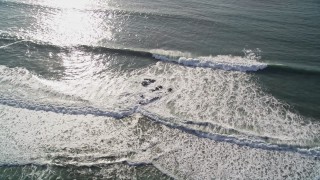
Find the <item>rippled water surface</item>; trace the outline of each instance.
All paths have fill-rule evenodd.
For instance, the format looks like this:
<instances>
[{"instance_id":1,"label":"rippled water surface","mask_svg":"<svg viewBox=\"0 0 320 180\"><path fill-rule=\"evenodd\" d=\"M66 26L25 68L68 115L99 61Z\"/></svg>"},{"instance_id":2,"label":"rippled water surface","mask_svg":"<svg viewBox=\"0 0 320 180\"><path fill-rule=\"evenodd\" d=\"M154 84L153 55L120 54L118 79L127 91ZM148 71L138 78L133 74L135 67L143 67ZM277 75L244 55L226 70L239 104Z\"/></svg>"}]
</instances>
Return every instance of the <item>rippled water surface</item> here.
<instances>
[{"instance_id":1,"label":"rippled water surface","mask_svg":"<svg viewBox=\"0 0 320 180\"><path fill-rule=\"evenodd\" d=\"M314 0L298 1L225 1L193 0L179 1L157 0L109 1L93 0L68 1L30 0L0 0L0 179L178 179L320 179L320 94L320 3Z\"/></svg>"}]
</instances>

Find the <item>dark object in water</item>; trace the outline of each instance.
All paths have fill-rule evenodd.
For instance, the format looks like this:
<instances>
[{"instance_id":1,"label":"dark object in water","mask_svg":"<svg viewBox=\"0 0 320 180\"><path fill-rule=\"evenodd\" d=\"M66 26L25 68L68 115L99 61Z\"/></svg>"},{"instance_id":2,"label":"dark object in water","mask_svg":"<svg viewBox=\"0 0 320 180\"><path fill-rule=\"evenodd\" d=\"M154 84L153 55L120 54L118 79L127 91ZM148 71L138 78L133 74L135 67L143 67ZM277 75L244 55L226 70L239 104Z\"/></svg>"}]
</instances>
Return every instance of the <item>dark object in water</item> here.
<instances>
[{"instance_id":1,"label":"dark object in water","mask_svg":"<svg viewBox=\"0 0 320 180\"><path fill-rule=\"evenodd\" d=\"M154 89L151 90L152 92L157 91L163 88L163 86L159 85L161 86L158 86Z\"/></svg>"},{"instance_id":2,"label":"dark object in water","mask_svg":"<svg viewBox=\"0 0 320 180\"><path fill-rule=\"evenodd\" d=\"M144 79L141 84L143 84L141 85L145 87L149 85L150 85L150 84L155 82L157 80L151 79Z\"/></svg>"},{"instance_id":3,"label":"dark object in water","mask_svg":"<svg viewBox=\"0 0 320 180\"><path fill-rule=\"evenodd\" d=\"M140 101L139 104L142 105L146 105L160 99L160 97L155 97L147 101Z\"/></svg>"},{"instance_id":4,"label":"dark object in water","mask_svg":"<svg viewBox=\"0 0 320 180\"><path fill-rule=\"evenodd\" d=\"M172 92L173 89L172 88L168 88L168 92Z\"/></svg>"},{"instance_id":5,"label":"dark object in water","mask_svg":"<svg viewBox=\"0 0 320 180\"><path fill-rule=\"evenodd\" d=\"M155 97L153 98L148 102L151 103L155 101L160 99L160 97Z\"/></svg>"}]
</instances>

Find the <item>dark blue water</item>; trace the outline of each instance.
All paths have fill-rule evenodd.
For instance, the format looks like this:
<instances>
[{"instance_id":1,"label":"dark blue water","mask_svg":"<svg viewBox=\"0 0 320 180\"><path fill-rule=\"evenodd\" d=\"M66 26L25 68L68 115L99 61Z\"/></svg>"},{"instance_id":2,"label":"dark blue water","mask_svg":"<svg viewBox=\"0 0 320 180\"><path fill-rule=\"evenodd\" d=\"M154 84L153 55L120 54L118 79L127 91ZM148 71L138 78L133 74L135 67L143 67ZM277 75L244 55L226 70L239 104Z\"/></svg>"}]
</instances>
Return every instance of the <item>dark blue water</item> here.
<instances>
[{"instance_id":1,"label":"dark blue water","mask_svg":"<svg viewBox=\"0 0 320 180\"><path fill-rule=\"evenodd\" d=\"M5 179L21 177L25 179L59 177L63 179L84 177L109 178L177 178L188 179L233 178L247 179L272 178L319 179L319 170L320 66L320 2L315 0L297 1L263 1L257 0L229 1L159 0L150 2L145 0L117 1L83 0L79 1L11 0L0 0L0 147L4 149L0 156L1 170ZM219 148L223 149L230 157L221 154ZM66 171L74 173L73 177L66 175ZM130 169L130 173L121 173Z\"/></svg>"}]
</instances>

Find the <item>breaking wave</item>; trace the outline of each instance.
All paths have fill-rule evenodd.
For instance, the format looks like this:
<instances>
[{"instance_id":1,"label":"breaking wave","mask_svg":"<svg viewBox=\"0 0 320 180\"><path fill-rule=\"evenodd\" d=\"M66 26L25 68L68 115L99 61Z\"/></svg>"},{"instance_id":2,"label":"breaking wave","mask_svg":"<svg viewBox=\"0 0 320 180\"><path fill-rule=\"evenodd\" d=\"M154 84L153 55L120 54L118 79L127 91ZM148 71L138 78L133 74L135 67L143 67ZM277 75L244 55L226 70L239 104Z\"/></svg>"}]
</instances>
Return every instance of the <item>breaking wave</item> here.
<instances>
[{"instance_id":1,"label":"breaking wave","mask_svg":"<svg viewBox=\"0 0 320 180\"><path fill-rule=\"evenodd\" d=\"M217 175L215 171L210 171L215 164L220 162L220 158L229 157L223 162L227 164L228 172L220 172L225 176L235 176L242 172L251 176L262 173L266 168L274 175L280 175L289 168L296 171L290 171L290 177L297 174L301 177L318 177L319 163L319 156L316 154L300 153L304 151L312 152L312 150L304 150L298 147L296 152L293 148L283 146L282 148L276 145L258 144L247 142L243 144L231 142L236 138L224 136L209 137L196 131L168 125L165 126L161 123L154 123L138 114L119 120L106 117L60 114L49 112L33 111L0 105L0 115L3 121L0 125L1 133L0 140L0 146L3 150L0 156L0 168L5 167L7 171L21 165L39 165L53 168L51 172L55 174L54 167L94 168L98 167L99 171L111 166L119 170L116 166L125 166L129 168L152 166L171 177L184 178L186 173L193 171L194 176L206 179ZM254 167L249 171L242 171L249 167ZM109 175L110 170L100 172ZM188 164L197 165L194 167L188 166ZM256 148L257 145L265 148ZM257 165L261 168L253 168ZM84 171L81 175L87 175ZM179 165L174 168L175 163Z\"/></svg>"},{"instance_id":2,"label":"breaking wave","mask_svg":"<svg viewBox=\"0 0 320 180\"><path fill-rule=\"evenodd\" d=\"M202 69L187 69L173 64L169 66L159 62L151 68L139 70L123 77L115 76L106 76L101 79L92 80L92 76L85 77L81 82L77 80L65 80L61 82L42 79L24 69L1 67L0 83L3 88L0 92L0 104L8 106L36 111L72 115L91 115L121 119L139 113L157 122L203 137L248 147L281 151L290 151L313 156L319 156L320 152L311 149L318 146L312 138L316 141L319 128L317 124L302 125L303 118L287 109L282 104L272 97L265 95L250 82L250 76L244 73L233 71L213 71ZM206 91L207 100L201 99L202 91ZM140 78L143 71L145 76L152 79ZM160 76L159 71L167 72ZM204 78L204 80L193 81L191 80ZM193 101L192 105L186 101ZM251 106L256 107L254 112ZM255 127L252 130L249 125ZM223 114L218 113L223 110Z\"/></svg>"},{"instance_id":3,"label":"breaking wave","mask_svg":"<svg viewBox=\"0 0 320 180\"><path fill-rule=\"evenodd\" d=\"M220 69L230 71L230 70L237 71L245 72L250 71L256 71L261 70L267 67L267 65L268 64L259 62L242 57L238 57L229 55L225 56L224 55L214 56L203 57L193 58L180 57L177 59L172 58L161 55L153 54L153 58L161 60L167 62L172 62L187 66L196 67L200 67L216 69Z\"/></svg>"},{"instance_id":4,"label":"breaking wave","mask_svg":"<svg viewBox=\"0 0 320 180\"><path fill-rule=\"evenodd\" d=\"M225 131L234 132L227 135L210 133L197 130L191 128L185 125L192 124L202 124L196 122L190 121L185 123L177 123L171 122L171 119L163 119L156 114L147 111L139 106L135 106L130 110L121 110L118 112L106 111L91 107L67 107L51 105L45 105L29 103L21 101L0 98L0 104L10 106L17 108L27 109L33 111L52 112L60 114L75 115L89 115L109 117L117 119L121 119L126 118L135 114L135 113L139 113L151 120L158 122L172 128L180 130L187 133L195 135L201 138L206 138L217 141L221 142L225 142L242 146L246 146L252 148L277 151L293 152L305 155L312 156L320 157L320 151L316 148L311 148L300 146L289 145L283 144L272 144L265 141L271 138L265 137L253 136L249 134L245 134L240 132L234 129L229 129L222 127L219 128ZM207 126L210 123L201 123ZM252 139L246 139L246 137L250 137Z\"/></svg>"},{"instance_id":5,"label":"breaking wave","mask_svg":"<svg viewBox=\"0 0 320 180\"><path fill-rule=\"evenodd\" d=\"M89 51L95 53L118 53L124 55L143 57L147 58L154 59L166 62L176 63L180 65L192 67L199 67L206 68L217 69L246 72L247 71L256 71L264 69L268 66L266 63L259 62L253 58L247 55L243 57L238 56L224 55L213 56L199 57L194 58L191 53L176 51L156 49L154 50L129 49L123 48L112 48L100 46L96 46L80 45L68 47L63 47L42 42L36 42L31 40L27 40L21 39L15 37L11 37L7 35L2 34L3 37L6 36L6 40L12 41L0 47L0 49L8 48L8 47L16 45L29 45L40 48L58 48L61 50L77 49L85 51Z\"/></svg>"},{"instance_id":6,"label":"breaking wave","mask_svg":"<svg viewBox=\"0 0 320 180\"><path fill-rule=\"evenodd\" d=\"M56 80L44 79L23 68L10 68L0 65L0 115L2 122L0 126L0 148L4 150L0 155L0 166L34 164L65 167L72 166L80 167L97 166L103 169L104 166L124 164L131 168L139 166L151 166L172 177L184 179L186 172L192 172L194 168L186 165L193 164L200 167L193 173L204 179L211 177L223 177L211 171L214 164L221 161L218 157L230 155L241 159L235 161L227 157L228 172L222 175L236 175L240 173L239 167L258 166L264 168L245 171L251 177L267 168L273 174L283 174L278 169L293 168L303 177L316 177L319 167L319 124L313 123L304 117L294 113L284 104L269 94L264 93L253 80L251 73L207 68L187 68L176 63L168 63L159 61L149 66L129 72L120 72L98 71L99 64L84 63L86 72L81 78ZM109 49L81 46L76 48L91 52L110 53ZM189 56L174 51L153 50L148 56L159 53L169 55ZM131 56L131 51L123 51ZM139 56L146 56L135 52Z\"/></svg>"},{"instance_id":7,"label":"breaking wave","mask_svg":"<svg viewBox=\"0 0 320 180\"><path fill-rule=\"evenodd\" d=\"M0 35L0 40L4 42L0 49L13 48L19 48L22 46L34 47L43 50L53 49L58 51L67 52L72 50L76 50L99 54L104 54L113 53L123 55L140 57L172 63L178 64L183 66L216 69L220 69L229 71L252 72L266 72L271 73L275 72L288 73L295 73L313 75L320 75L320 69L298 67L281 64L273 64L262 62L260 55L259 57L260 50L243 50L244 56L223 55L211 56L204 56L194 57L191 53L171 50L153 49L149 50L145 49L141 49L119 48L99 46L80 45L70 46L61 46L38 41L24 39L20 37L12 36L2 31Z\"/></svg>"}]
</instances>

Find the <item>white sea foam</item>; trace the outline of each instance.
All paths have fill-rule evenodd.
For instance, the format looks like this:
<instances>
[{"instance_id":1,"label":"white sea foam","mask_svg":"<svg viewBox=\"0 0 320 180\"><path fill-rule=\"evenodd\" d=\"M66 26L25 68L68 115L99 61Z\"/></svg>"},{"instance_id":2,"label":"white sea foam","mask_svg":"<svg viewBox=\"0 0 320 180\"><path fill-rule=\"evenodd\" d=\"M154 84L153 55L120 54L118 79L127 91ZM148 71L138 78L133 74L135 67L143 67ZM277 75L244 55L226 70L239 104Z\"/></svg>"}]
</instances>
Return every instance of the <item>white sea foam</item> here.
<instances>
[{"instance_id":1,"label":"white sea foam","mask_svg":"<svg viewBox=\"0 0 320 180\"><path fill-rule=\"evenodd\" d=\"M105 165L116 164L140 165L152 164L165 173L175 178L184 179L241 178L239 179L258 178L275 179L283 177L298 179L315 178L319 176L320 164L319 159L301 154L282 151L273 151L236 145L231 143L204 138L193 135L176 128L171 128L145 119L137 114L121 120L105 117L59 114L51 112L32 111L0 105L0 146L2 150L0 154L0 165L43 164L64 166L69 165L76 166L98 166L103 171ZM110 175L106 170L103 177ZM101 176L103 172L96 174Z\"/></svg>"},{"instance_id":2,"label":"white sea foam","mask_svg":"<svg viewBox=\"0 0 320 180\"><path fill-rule=\"evenodd\" d=\"M292 112L289 107L272 96L263 92L253 79L252 75L235 71L225 71L221 70L211 71L210 69L198 68L186 68L179 66L159 63L147 71L148 77L158 79L158 83L165 87L171 87L173 91L155 102L142 107L144 109L162 118L177 124L206 132L228 134L247 135L255 137L265 137L266 141L274 143L309 146L315 147L319 146L318 142L320 130L319 124L315 123L311 123L308 119ZM189 121L194 123L185 123ZM211 126L206 125L211 124Z\"/></svg>"},{"instance_id":3,"label":"white sea foam","mask_svg":"<svg viewBox=\"0 0 320 180\"><path fill-rule=\"evenodd\" d=\"M264 92L253 79L253 75L236 71L213 70L206 68L186 68L177 64L158 62L149 67L128 72L109 72L101 71L100 63L93 63L81 56L80 62L63 59L73 76L64 79L52 80L41 78L25 69L0 66L0 93L2 105L0 105L0 149L4 149L0 154L0 164L19 164L38 163L62 165L101 165L116 162L126 162L133 164L150 163L175 178L208 179L216 177L235 178L246 177L250 178L263 177L269 178L285 176L302 179L319 176L319 160L315 151L319 144L319 125L293 112L284 104L271 95ZM113 115L99 116L99 112L123 112L131 107L130 116L124 119L114 120ZM154 120L142 120L140 116L132 113L144 114ZM140 84L146 79L156 80L147 86ZM301 151L297 148L290 151L290 147L301 147ZM12 108L3 104L13 103ZM78 68L71 69L76 62ZM163 124L154 123L155 120ZM75 110L79 113L71 113Z\"/></svg>"},{"instance_id":4,"label":"white sea foam","mask_svg":"<svg viewBox=\"0 0 320 180\"><path fill-rule=\"evenodd\" d=\"M1 46L0 45L0 49L3 49L8 47L12 45L18 44L22 42L24 42L24 40L20 40L22 41L16 41L18 42L11 43Z\"/></svg>"},{"instance_id":5,"label":"white sea foam","mask_svg":"<svg viewBox=\"0 0 320 180\"><path fill-rule=\"evenodd\" d=\"M0 103L16 107L67 114L90 114L98 116L106 116L121 118L145 110L167 121L192 129L209 133L231 135L242 138L263 140L270 143L317 147L320 131L319 124L311 123L303 117L290 111L285 105L272 96L264 93L251 79L251 75L235 71L212 70L203 68L185 68L177 65L158 62L149 68L138 70L120 75L111 73L97 74L93 71L86 71L80 78L56 81L39 78L28 71L20 68L12 68L1 67L0 85L4 88L0 89ZM156 81L145 88L141 83L146 78L150 78ZM158 86L162 86L160 90L154 91Z\"/></svg>"},{"instance_id":6,"label":"white sea foam","mask_svg":"<svg viewBox=\"0 0 320 180\"><path fill-rule=\"evenodd\" d=\"M175 50L171 50L157 49L154 49L150 50L145 50L155 55L170 57L192 57L192 54L189 52L184 52Z\"/></svg>"},{"instance_id":7,"label":"white sea foam","mask_svg":"<svg viewBox=\"0 0 320 180\"><path fill-rule=\"evenodd\" d=\"M259 62L255 60L244 57L227 55L210 56L204 57L193 58L181 57L174 57L156 54L153 54L153 57L156 59L167 62L171 62L176 63L187 66L198 67L217 69L220 69L230 71L230 70L235 71L239 71L243 72L250 71L256 71L261 70L267 67L266 63Z\"/></svg>"}]
</instances>

